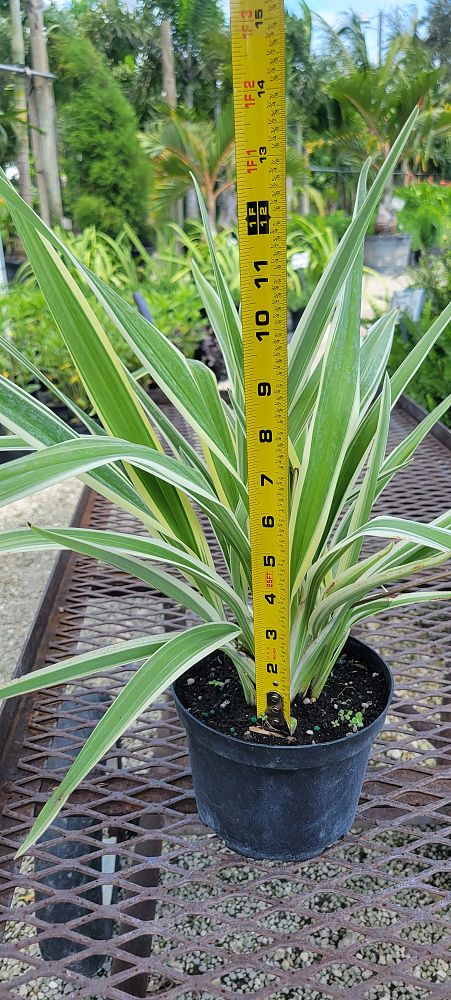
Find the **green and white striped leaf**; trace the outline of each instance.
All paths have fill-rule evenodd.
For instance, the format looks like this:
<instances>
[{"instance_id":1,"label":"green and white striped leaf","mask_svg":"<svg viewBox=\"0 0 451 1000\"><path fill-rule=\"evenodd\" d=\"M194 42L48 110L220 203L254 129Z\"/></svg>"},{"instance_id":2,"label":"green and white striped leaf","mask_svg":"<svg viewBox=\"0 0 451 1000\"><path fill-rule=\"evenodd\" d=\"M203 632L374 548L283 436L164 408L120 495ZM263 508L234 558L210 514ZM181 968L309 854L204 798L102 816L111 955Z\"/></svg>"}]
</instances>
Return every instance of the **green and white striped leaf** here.
<instances>
[{"instance_id":1,"label":"green and white striped leaf","mask_svg":"<svg viewBox=\"0 0 451 1000\"><path fill-rule=\"evenodd\" d=\"M337 299L360 251L367 228L387 182L401 155L418 115L416 107L409 117L390 151L358 213L352 222L325 270L312 296L292 338L289 351L289 395L291 408L303 386L306 375L320 344L325 328Z\"/></svg>"},{"instance_id":2,"label":"green and white striped leaf","mask_svg":"<svg viewBox=\"0 0 451 1000\"><path fill-rule=\"evenodd\" d=\"M105 428L111 436L122 437L157 449L161 447L144 413L136 395L132 392L123 368L96 316L74 279L50 243L42 239L33 226L22 218L21 214L12 210L16 225L48 305L61 332L90 398ZM185 498L179 496L177 491L148 477L140 470L132 474L136 487L161 522L173 532L177 532L182 541L197 551L205 551L207 547L200 528Z\"/></svg>"},{"instance_id":3,"label":"green and white striped leaf","mask_svg":"<svg viewBox=\"0 0 451 1000\"><path fill-rule=\"evenodd\" d=\"M248 498L246 486L236 474L231 477L229 467L237 468L237 460L232 433L232 428L226 415L224 404L220 396L216 379L212 371L205 365L197 361L190 361L190 367L194 378L216 428L217 441L224 457L220 460L216 452L212 452L205 443L203 447L204 454L217 494L232 510L236 510L240 500L246 504Z\"/></svg>"},{"instance_id":4,"label":"green and white striped leaf","mask_svg":"<svg viewBox=\"0 0 451 1000\"><path fill-rule=\"evenodd\" d=\"M367 412L355 433L340 471L331 512L325 534L327 536L336 518L343 509L343 505L354 485L363 461L376 432L379 415L380 397L378 397ZM435 321L415 346L390 379L392 409L440 336L447 327L451 320L451 302Z\"/></svg>"},{"instance_id":5,"label":"green and white striped leaf","mask_svg":"<svg viewBox=\"0 0 451 1000\"><path fill-rule=\"evenodd\" d=\"M195 589L171 574L159 568L154 568L143 560L127 555L103 545L93 544L84 539L78 539L74 536L67 538L66 543L62 541L63 533L57 529L48 531L34 527L33 531L52 542L60 540L60 545L96 558L145 583L150 587L170 598L176 603L187 609L196 615L203 621L214 621L221 617L214 600L209 600Z\"/></svg>"},{"instance_id":6,"label":"green and white striped leaf","mask_svg":"<svg viewBox=\"0 0 451 1000\"><path fill-rule=\"evenodd\" d=\"M411 458L428 433L447 411L451 405L451 394L450 394L430 412L399 445L392 450L383 463L381 469L381 475L385 475L408 462Z\"/></svg>"},{"instance_id":7,"label":"green and white striped leaf","mask_svg":"<svg viewBox=\"0 0 451 1000\"><path fill-rule=\"evenodd\" d=\"M148 539L121 532L76 528L59 529L34 527L29 529L28 548L33 549L33 535L37 541L43 540L101 560L126 570L134 576L139 569L140 578L149 582L145 560L167 564L180 571L188 580L203 584L211 605L206 614L201 613L202 607L196 612L204 619L211 620L214 616L211 609L215 606L215 597L219 598L218 611L224 615L222 602L234 613L243 633L243 639L248 649L253 650L253 639L252 620L249 607L238 597L226 581L213 569L194 556L180 551L173 546L158 539ZM185 589L181 590L177 579L170 576L169 583L172 597L182 603ZM126 567L111 559L113 554L131 556L133 561ZM158 586L164 578L163 592L168 594L166 576L159 578L153 572L151 586ZM21 548L25 549L26 539L22 535L18 539ZM189 603L184 605L196 610L190 594ZM3 537L0 532L0 551L6 551L2 545ZM177 591L172 588L175 583ZM14 536L11 541L13 546Z\"/></svg>"},{"instance_id":8,"label":"green and white striped leaf","mask_svg":"<svg viewBox=\"0 0 451 1000\"><path fill-rule=\"evenodd\" d=\"M363 243L359 248L345 281L332 324L332 328L321 368L320 383L299 477L293 495L290 530L291 552L291 579L292 597L296 593L318 546L328 517L340 468L350 440L359 411L360 347L360 316L363 258ZM365 201L366 185L369 165L367 163L360 174L353 217L357 218Z\"/></svg>"},{"instance_id":9,"label":"green and white striped leaf","mask_svg":"<svg viewBox=\"0 0 451 1000\"><path fill-rule=\"evenodd\" d=\"M311 616L309 626L313 634L317 634L324 626L337 609L349 607L357 603L366 595L380 586L399 579L402 575L397 567L381 570L376 562L373 571L346 586L341 586L340 576L336 578L334 589L319 604ZM427 525L402 518L388 517L378 517L361 528L354 536L361 534L375 537L405 539L441 552L445 561L451 553L451 531L432 525Z\"/></svg>"},{"instance_id":10,"label":"green and white striped leaf","mask_svg":"<svg viewBox=\"0 0 451 1000\"><path fill-rule=\"evenodd\" d=\"M66 442L11 462L0 468L0 507L12 501L31 494L70 477L90 471L108 463L122 460L147 472L156 478L175 486L198 504L208 515L214 525L218 525L232 547L236 549L244 566L250 576L250 554L249 541L228 508L224 507L199 473L174 459L141 445L109 438L80 438L76 441Z\"/></svg>"},{"instance_id":11,"label":"green and white striped leaf","mask_svg":"<svg viewBox=\"0 0 451 1000\"><path fill-rule=\"evenodd\" d=\"M238 630L229 624L223 622L197 626L168 640L164 646L154 652L137 671L106 712L86 742L61 783L42 809L32 829L18 852L18 857L30 849L55 820L65 802L86 776L108 753L143 711L174 681L202 658L236 638Z\"/></svg>"},{"instance_id":12,"label":"green and white striped leaf","mask_svg":"<svg viewBox=\"0 0 451 1000\"><path fill-rule=\"evenodd\" d=\"M223 277L216 253L208 215L202 193L196 178L192 175L193 183L196 191L208 245L219 298L222 307L223 319L222 329L223 333L221 348L227 343L226 352L230 360L231 378L234 394L239 405L243 406L244 400L244 376L243 347L241 325L233 299Z\"/></svg>"},{"instance_id":13,"label":"green and white striped leaf","mask_svg":"<svg viewBox=\"0 0 451 1000\"><path fill-rule=\"evenodd\" d=\"M391 401L390 379L386 374L381 398L377 430L368 460L368 466L355 503L353 507L347 531L351 535L357 530L368 520L375 500L378 482L387 444L390 419ZM361 549L362 538L353 544L340 564L340 569L344 570L350 565L358 561Z\"/></svg>"},{"instance_id":14,"label":"green and white striped leaf","mask_svg":"<svg viewBox=\"0 0 451 1000\"><path fill-rule=\"evenodd\" d=\"M2 423L11 431L20 435L35 449L40 449L67 441L76 441L79 437L75 431L63 422L54 412L17 385L0 375L0 414ZM111 500L146 524L154 533L159 526L152 517L150 509L145 503L123 471L112 465L82 477L82 480L106 498Z\"/></svg>"},{"instance_id":15,"label":"green and white striped leaf","mask_svg":"<svg viewBox=\"0 0 451 1000\"><path fill-rule=\"evenodd\" d=\"M234 334L232 339L229 334L229 328L224 313L222 304L216 291L202 273L195 259L192 257L191 266L194 280L211 326L219 344L226 368L227 376L234 389L234 393L239 399L243 397L243 362L240 323L237 315L238 329ZM236 314L236 309L233 303L233 308ZM239 365L241 370L237 370Z\"/></svg>"},{"instance_id":16,"label":"green and white striped leaf","mask_svg":"<svg viewBox=\"0 0 451 1000\"><path fill-rule=\"evenodd\" d=\"M221 452L221 448L217 441L215 425L197 385L189 363L175 346L151 324L141 316L116 292L105 284L102 280L79 264L80 273L85 277L94 293L105 308L110 318L146 369L186 421L214 453L223 461L231 475L236 477L239 485L239 477L236 469Z\"/></svg>"},{"instance_id":17,"label":"green and white striped leaf","mask_svg":"<svg viewBox=\"0 0 451 1000\"><path fill-rule=\"evenodd\" d=\"M397 310L393 310L377 320L368 331L362 342L360 358L360 411L363 416L372 401L383 379L390 355L398 312Z\"/></svg>"},{"instance_id":18,"label":"green and white striped leaf","mask_svg":"<svg viewBox=\"0 0 451 1000\"><path fill-rule=\"evenodd\" d=\"M21 437L11 434L6 435L0 435L0 451L6 452L19 450L24 451L31 451L33 450L32 446Z\"/></svg>"},{"instance_id":19,"label":"green and white striped leaf","mask_svg":"<svg viewBox=\"0 0 451 1000\"><path fill-rule=\"evenodd\" d=\"M183 633L165 633L146 636L87 652L31 672L13 679L0 687L0 701L59 685L65 685L102 671L124 666L148 657L167 642L172 637Z\"/></svg>"},{"instance_id":20,"label":"green and white striped leaf","mask_svg":"<svg viewBox=\"0 0 451 1000\"><path fill-rule=\"evenodd\" d=\"M0 336L0 346L20 363L24 369L29 371L35 378L48 388L52 395L60 401L68 410L74 414L80 422L86 426L90 433L102 435L106 433L102 427L94 420L53 382L39 369L21 352L17 348L13 340Z\"/></svg>"}]
</instances>

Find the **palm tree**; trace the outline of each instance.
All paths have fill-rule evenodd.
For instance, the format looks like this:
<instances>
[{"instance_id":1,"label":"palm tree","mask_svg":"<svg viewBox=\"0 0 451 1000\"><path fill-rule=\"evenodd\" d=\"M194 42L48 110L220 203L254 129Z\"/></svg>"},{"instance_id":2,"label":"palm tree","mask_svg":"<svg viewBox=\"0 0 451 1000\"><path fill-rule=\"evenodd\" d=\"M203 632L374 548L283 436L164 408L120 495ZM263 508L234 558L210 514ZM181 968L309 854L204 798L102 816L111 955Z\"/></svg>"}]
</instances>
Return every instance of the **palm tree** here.
<instances>
[{"instance_id":1,"label":"palm tree","mask_svg":"<svg viewBox=\"0 0 451 1000\"><path fill-rule=\"evenodd\" d=\"M235 159L233 113L231 104L227 104L221 111L215 123L190 120L181 112L164 109L162 116L155 126L141 135L143 149L156 166L156 181L153 199L153 207L156 218L160 217L175 200L187 194L193 187L191 173L195 176L204 196L211 225L216 230L218 198L235 184Z\"/></svg>"},{"instance_id":2,"label":"palm tree","mask_svg":"<svg viewBox=\"0 0 451 1000\"><path fill-rule=\"evenodd\" d=\"M195 176L204 196L212 229L216 231L218 216L218 203L220 198L224 210L224 197L236 184L235 163L235 143L232 104L228 103L220 112L215 122L194 121L182 113L164 108L158 122L140 137L143 148L155 166L155 184L152 198L155 223L167 216L169 206L179 199L194 191L191 174ZM295 191L314 201L319 214L323 211L322 198L310 185L310 174L306 157L294 147L287 147L287 176L291 192ZM236 219L234 206L225 213L227 224L233 225Z\"/></svg>"},{"instance_id":3,"label":"palm tree","mask_svg":"<svg viewBox=\"0 0 451 1000\"><path fill-rule=\"evenodd\" d=\"M222 33L226 38L224 15L219 0L157 0L156 5L151 4L152 12L158 10L161 18L169 21L172 28L172 35L176 64L176 73L183 104L190 109L195 105L195 83L201 81L206 90L215 87L216 81L221 72L220 67L214 66L218 35ZM222 59L221 53L218 58L220 63Z\"/></svg>"},{"instance_id":4,"label":"palm tree","mask_svg":"<svg viewBox=\"0 0 451 1000\"><path fill-rule=\"evenodd\" d=\"M333 138L332 144L339 148L341 144L350 151L360 149L364 155L372 154L376 161L382 161L388 155L402 122L406 120L415 105L420 105L421 111L408 146L404 151L403 171L406 175L410 166L425 165L425 150L431 162L440 161L451 133L451 108L443 103L440 85L442 70L431 68L430 52L417 32L418 21L414 19L409 30L391 38L383 63L377 67L371 64L363 28L358 16L351 14L346 23L339 31L334 31L329 25L323 24L334 47L341 70L340 74L328 87L329 95L342 107L343 125ZM379 206L375 228L380 233L393 232L397 226L392 206L393 179L389 181ZM364 133L358 126L359 119L365 126Z\"/></svg>"},{"instance_id":5,"label":"palm tree","mask_svg":"<svg viewBox=\"0 0 451 1000\"><path fill-rule=\"evenodd\" d=\"M334 121L334 109L326 88L326 81L330 80L328 62L315 53L313 45L313 16L305 0L301 0L302 17L287 12L285 16L286 46L287 94L287 117L288 161L287 165L289 202L291 189L296 187L302 191L301 202L301 214L308 215L310 211L310 193L307 189L309 177L309 142L314 134L321 132Z\"/></svg>"},{"instance_id":6,"label":"palm tree","mask_svg":"<svg viewBox=\"0 0 451 1000\"><path fill-rule=\"evenodd\" d=\"M336 80L331 86L331 94L341 103L348 103L363 120L368 131L369 145L381 161L388 155L399 129L399 123L404 122L416 104L424 104L408 147L405 151L403 163L405 172L409 164L416 164L422 148L427 149L432 157L434 150L434 141L439 133L442 138L451 135L451 110L444 108L435 110L424 106L429 95L439 82L440 70L422 70L414 77L407 76L395 60L397 45L392 43L385 63L382 67L359 71ZM383 233L396 231L396 221L392 206L393 178L386 186L378 211L375 227L377 232Z\"/></svg>"}]
</instances>

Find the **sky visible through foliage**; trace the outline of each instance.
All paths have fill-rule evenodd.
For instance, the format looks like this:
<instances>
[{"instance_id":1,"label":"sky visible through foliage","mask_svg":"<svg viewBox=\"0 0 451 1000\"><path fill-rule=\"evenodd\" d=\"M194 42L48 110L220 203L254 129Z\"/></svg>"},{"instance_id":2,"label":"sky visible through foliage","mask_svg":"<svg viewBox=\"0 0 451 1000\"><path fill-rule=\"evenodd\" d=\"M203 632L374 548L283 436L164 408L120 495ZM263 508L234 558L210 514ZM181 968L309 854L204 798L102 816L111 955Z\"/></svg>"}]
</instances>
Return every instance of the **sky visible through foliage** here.
<instances>
[{"instance_id":1,"label":"sky visible through foliage","mask_svg":"<svg viewBox=\"0 0 451 1000\"><path fill-rule=\"evenodd\" d=\"M396 10L408 13L417 14L418 18L422 18L426 11L426 4L424 0L420 0L416 3L406 2L393 3L388 0L379 0L376 6L372 0L355 0L351 3L347 3L346 0L308 0L311 11L319 15L335 29L339 28L349 13L351 9L363 19L368 22L366 29L368 41L368 47L371 57L376 59L377 53L378 25L379 11L388 16ZM300 16L300 3L296 0L285 0L285 7L289 12ZM221 0L228 18L230 4L229 0ZM320 46L320 32L317 28L316 33L315 48Z\"/></svg>"},{"instance_id":2,"label":"sky visible through foliage","mask_svg":"<svg viewBox=\"0 0 451 1000\"><path fill-rule=\"evenodd\" d=\"M376 5L370 0L355 0L352 4L348 5L341 0L312 0L309 5L312 10L320 14L328 20L338 18L340 14L351 7L354 11L362 16L374 17L381 10L385 12L389 12L393 10L395 4L382 0ZM295 12L298 5L296 0L287 0L286 7ZM422 1L416 4L418 16L423 16L425 9L425 5ZM401 9L412 7L412 3L400 3L395 5Z\"/></svg>"}]
</instances>

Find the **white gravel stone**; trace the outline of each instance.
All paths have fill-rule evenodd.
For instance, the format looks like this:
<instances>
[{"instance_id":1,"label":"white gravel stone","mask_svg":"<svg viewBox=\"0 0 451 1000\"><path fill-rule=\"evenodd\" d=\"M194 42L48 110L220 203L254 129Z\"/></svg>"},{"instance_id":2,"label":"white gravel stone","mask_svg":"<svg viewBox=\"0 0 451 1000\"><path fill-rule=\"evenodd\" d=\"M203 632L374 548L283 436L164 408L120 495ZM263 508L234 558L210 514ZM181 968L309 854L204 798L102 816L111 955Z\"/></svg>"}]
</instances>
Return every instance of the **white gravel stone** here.
<instances>
[{"instance_id":1,"label":"white gravel stone","mask_svg":"<svg viewBox=\"0 0 451 1000\"><path fill-rule=\"evenodd\" d=\"M400 981L393 981L369 989L364 995L366 1000L422 1000L429 995L429 992L422 989Z\"/></svg>"}]
</instances>

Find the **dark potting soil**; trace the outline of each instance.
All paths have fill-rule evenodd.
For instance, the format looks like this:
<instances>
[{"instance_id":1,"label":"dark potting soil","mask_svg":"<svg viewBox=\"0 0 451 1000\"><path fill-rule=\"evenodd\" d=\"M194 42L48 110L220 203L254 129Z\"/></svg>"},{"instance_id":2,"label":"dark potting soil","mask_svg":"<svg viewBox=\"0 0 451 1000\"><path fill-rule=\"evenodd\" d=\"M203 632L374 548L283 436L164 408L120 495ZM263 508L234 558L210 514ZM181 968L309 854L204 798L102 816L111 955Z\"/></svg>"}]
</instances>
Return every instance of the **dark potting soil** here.
<instances>
[{"instance_id":1,"label":"dark potting soil","mask_svg":"<svg viewBox=\"0 0 451 1000\"><path fill-rule=\"evenodd\" d=\"M179 698L192 715L219 732L252 742L271 745L300 745L331 742L370 725L382 712L386 704L388 693L387 681L383 673L344 655L339 658L319 699L315 702L297 697L292 705L292 716L297 719L297 727L291 739L286 741L277 735L251 732L250 727L263 726L262 720L257 720L254 709L246 704L236 670L228 657L221 650L201 661L178 680L176 687Z\"/></svg>"}]
</instances>

